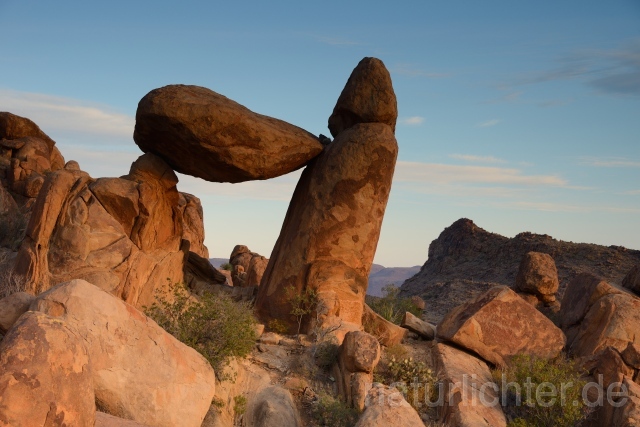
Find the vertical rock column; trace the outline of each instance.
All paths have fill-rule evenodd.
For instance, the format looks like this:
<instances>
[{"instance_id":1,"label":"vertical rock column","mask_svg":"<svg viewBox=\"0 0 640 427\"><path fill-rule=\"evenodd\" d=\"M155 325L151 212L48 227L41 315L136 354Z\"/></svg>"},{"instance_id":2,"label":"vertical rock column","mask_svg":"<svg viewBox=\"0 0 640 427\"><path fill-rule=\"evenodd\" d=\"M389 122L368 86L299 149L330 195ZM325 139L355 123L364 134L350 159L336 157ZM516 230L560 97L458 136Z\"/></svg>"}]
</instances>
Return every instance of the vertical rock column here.
<instances>
[{"instance_id":1,"label":"vertical rock column","mask_svg":"<svg viewBox=\"0 0 640 427\"><path fill-rule=\"evenodd\" d=\"M318 157L311 162L301 176L291 201L282 229L259 288L256 307L259 316L264 320L279 319L288 323L295 332L295 317L291 315L290 288L300 294L311 288L316 290L319 296L318 319L322 325L336 325L343 321L360 327L369 273L379 238L380 230L391 186L398 148L394 135L394 128L397 115L396 102L389 74L382 62L374 58L365 58L357 66L348 81L329 120L329 126L335 138ZM313 315L303 324L303 331L309 329L309 320L315 320Z\"/></svg>"}]
</instances>

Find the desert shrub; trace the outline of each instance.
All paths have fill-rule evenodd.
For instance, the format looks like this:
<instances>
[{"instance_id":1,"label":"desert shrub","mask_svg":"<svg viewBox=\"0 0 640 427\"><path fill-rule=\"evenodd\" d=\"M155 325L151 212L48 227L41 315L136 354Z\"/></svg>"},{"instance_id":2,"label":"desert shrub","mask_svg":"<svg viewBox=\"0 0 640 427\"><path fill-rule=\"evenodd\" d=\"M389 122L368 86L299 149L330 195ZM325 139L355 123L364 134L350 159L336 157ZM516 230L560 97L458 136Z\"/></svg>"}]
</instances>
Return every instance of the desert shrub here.
<instances>
[{"instance_id":1,"label":"desert shrub","mask_svg":"<svg viewBox=\"0 0 640 427\"><path fill-rule=\"evenodd\" d=\"M288 332L288 328L287 324L283 321L279 319L272 319L268 322L267 326L268 330L279 334L285 334Z\"/></svg>"},{"instance_id":2,"label":"desert shrub","mask_svg":"<svg viewBox=\"0 0 640 427\"><path fill-rule=\"evenodd\" d=\"M386 382L395 386L404 396L408 403L420 412L427 407L427 401L433 402L437 396L437 378L431 369L428 368L424 362L416 361L411 357L396 360L395 356L391 356L386 366Z\"/></svg>"},{"instance_id":3,"label":"desert shrub","mask_svg":"<svg viewBox=\"0 0 640 427\"><path fill-rule=\"evenodd\" d=\"M562 356L552 360L548 360L527 355L519 355L512 358L508 367L494 370L492 374L494 379L501 389L501 393L508 398L502 402L505 407L505 412L510 420L509 427L568 427L579 426L586 418L588 414L588 408L582 397L582 390L586 383L582 378L582 373L575 362ZM554 389L558 392L554 396L550 396Z\"/></svg>"},{"instance_id":4,"label":"desert shrub","mask_svg":"<svg viewBox=\"0 0 640 427\"><path fill-rule=\"evenodd\" d=\"M145 307L146 314L177 339L201 353L210 363L218 376L222 375L223 369L228 363L231 357L244 357L250 353L255 343L255 326L256 322L251 309L246 303L235 302L227 295L206 293L197 299L193 298L183 284L175 284L167 291L161 291L156 294L156 302L149 308Z\"/></svg>"},{"instance_id":5,"label":"desert shrub","mask_svg":"<svg viewBox=\"0 0 640 427\"><path fill-rule=\"evenodd\" d=\"M406 311L409 312L419 317L421 314L421 310L412 302L410 298L403 298L399 297L400 288L397 287L392 284L382 287L383 297L366 296L366 302L370 308L385 319L395 324L400 324Z\"/></svg>"},{"instance_id":6,"label":"desert shrub","mask_svg":"<svg viewBox=\"0 0 640 427\"><path fill-rule=\"evenodd\" d=\"M316 402L311 406L311 415L317 426L326 427L353 427L356 423L359 417L359 410L349 407L346 403L326 393L322 393Z\"/></svg>"},{"instance_id":7,"label":"desert shrub","mask_svg":"<svg viewBox=\"0 0 640 427\"><path fill-rule=\"evenodd\" d=\"M233 409L235 414L238 415L242 415L246 412L247 406L247 400L246 396L242 395L238 395L234 397L234 405Z\"/></svg>"},{"instance_id":8,"label":"desert shrub","mask_svg":"<svg viewBox=\"0 0 640 427\"><path fill-rule=\"evenodd\" d=\"M220 269L228 271L233 271L233 265L227 262L228 263L223 263L220 267Z\"/></svg>"},{"instance_id":9,"label":"desert shrub","mask_svg":"<svg viewBox=\"0 0 640 427\"><path fill-rule=\"evenodd\" d=\"M298 292L294 286L289 286L286 290L286 300L291 306L290 314L296 317L298 325L297 333L299 334L304 317L312 313L316 306L318 301L317 291L313 288L307 286L302 292Z\"/></svg>"},{"instance_id":10,"label":"desert shrub","mask_svg":"<svg viewBox=\"0 0 640 427\"><path fill-rule=\"evenodd\" d=\"M323 368L329 368L337 362L339 354L339 347L337 339L335 336L332 336L316 344L314 348L314 357L317 365Z\"/></svg>"}]
</instances>

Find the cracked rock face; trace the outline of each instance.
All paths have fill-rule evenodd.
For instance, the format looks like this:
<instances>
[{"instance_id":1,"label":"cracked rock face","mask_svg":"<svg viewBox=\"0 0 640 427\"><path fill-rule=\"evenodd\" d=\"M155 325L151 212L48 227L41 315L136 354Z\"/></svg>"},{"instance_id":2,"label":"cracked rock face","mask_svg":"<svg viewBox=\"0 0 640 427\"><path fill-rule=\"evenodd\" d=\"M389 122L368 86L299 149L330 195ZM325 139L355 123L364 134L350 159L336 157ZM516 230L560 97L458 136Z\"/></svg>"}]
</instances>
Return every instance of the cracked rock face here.
<instances>
[{"instance_id":1,"label":"cracked rock face","mask_svg":"<svg viewBox=\"0 0 640 427\"><path fill-rule=\"evenodd\" d=\"M194 196L179 193L176 187L178 180L172 169L161 159L151 154L145 154L133 163L129 174L121 178L102 178L95 180L83 171L63 169L49 175L36 201L26 235L17 257L15 271L27 278L29 293L38 294L59 283L78 278L84 279L138 307L151 304L156 290L173 283L182 281L185 254L190 248L193 252L206 254L200 204ZM192 245L185 245L184 240L194 241Z\"/></svg>"}]
</instances>

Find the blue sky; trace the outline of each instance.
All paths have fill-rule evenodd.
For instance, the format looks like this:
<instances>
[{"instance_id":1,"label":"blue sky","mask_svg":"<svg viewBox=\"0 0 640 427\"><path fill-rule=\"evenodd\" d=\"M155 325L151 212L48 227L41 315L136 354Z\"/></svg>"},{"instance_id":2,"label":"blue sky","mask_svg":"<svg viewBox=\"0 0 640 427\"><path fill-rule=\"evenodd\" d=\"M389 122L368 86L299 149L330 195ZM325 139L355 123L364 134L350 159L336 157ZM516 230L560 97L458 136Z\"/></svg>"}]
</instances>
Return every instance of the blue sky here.
<instances>
[{"instance_id":1,"label":"blue sky","mask_svg":"<svg viewBox=\"0 0 640 427\"><path fill-rule=\"evenodd\" d=\"M590 1L525 1L283 2L213 2L115 1L107 2L0 0L0 109L31 118L56 141L66 159L74 159L94 177L124 175L139 152L132 139L135 111L139 100L151 89L173 83L202 85L231 98L257 112L283 119L317 134L328 134L327 119L351 71L363 56L382 58L391 73L400 108L396 135L401 150L375 262L390 266L412 266L425 262L429 243L457 218L468 217L487 230L509 236L528 230L565 240L640 248L640 2L636 0ZM269 257L299 172L273 180L238 184L216 184L181 175L179 189L200 196L205 210L206 241L212 256L228 256L235 244L244 244Z\"/></svg>"}]
</instances>

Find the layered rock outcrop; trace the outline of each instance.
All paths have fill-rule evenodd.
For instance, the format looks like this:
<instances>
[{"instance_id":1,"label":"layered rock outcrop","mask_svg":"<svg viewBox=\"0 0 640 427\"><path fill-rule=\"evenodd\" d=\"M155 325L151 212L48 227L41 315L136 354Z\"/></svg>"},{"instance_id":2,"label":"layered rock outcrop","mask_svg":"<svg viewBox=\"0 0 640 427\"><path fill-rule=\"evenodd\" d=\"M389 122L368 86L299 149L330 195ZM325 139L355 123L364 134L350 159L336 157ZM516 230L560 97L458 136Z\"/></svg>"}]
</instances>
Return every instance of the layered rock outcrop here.
<instances>
[{"instance_id":1,"label":"layered rock outcrop","mask_svg":"<svg viewBox=\"0 0 640 427\"><path fill-rule=\"evenodd\" d=\"M322 146L317 137L297 127L280 120L255 113L243 106L223 96L203 87L182 85L170 85L149 92L140 102L137 109L134 140L143 152L156 154L167 162L176 171L214 182L237 182L266 179L283 175L302 167L322 151Z\"/></svg>"},{"instance_id":2,"label":"layered rock outcrop","mask_svg":"<svg viewBox=\"0 0 640 427\"><path fill-rule=\"evenodd\" d=\"M133 163L129 174L121 178L102 178L95 180L81 170L63 169L50 174L37 199L27 231L16 261L15 272L26 278L28 292L35 294L45 291L55 284L76 278L82 278L136 306L151 305L156 291L171 283L181 282L190 244L185 238L193 239L196 251L207 254L203 244L203 227L199 222L201 208L196 197L179 193L176 187L178 180L171 168L159 158L147 153ZM183 220L185 212L190 219L186 228Z\"/></svg>"}]
</instances>

